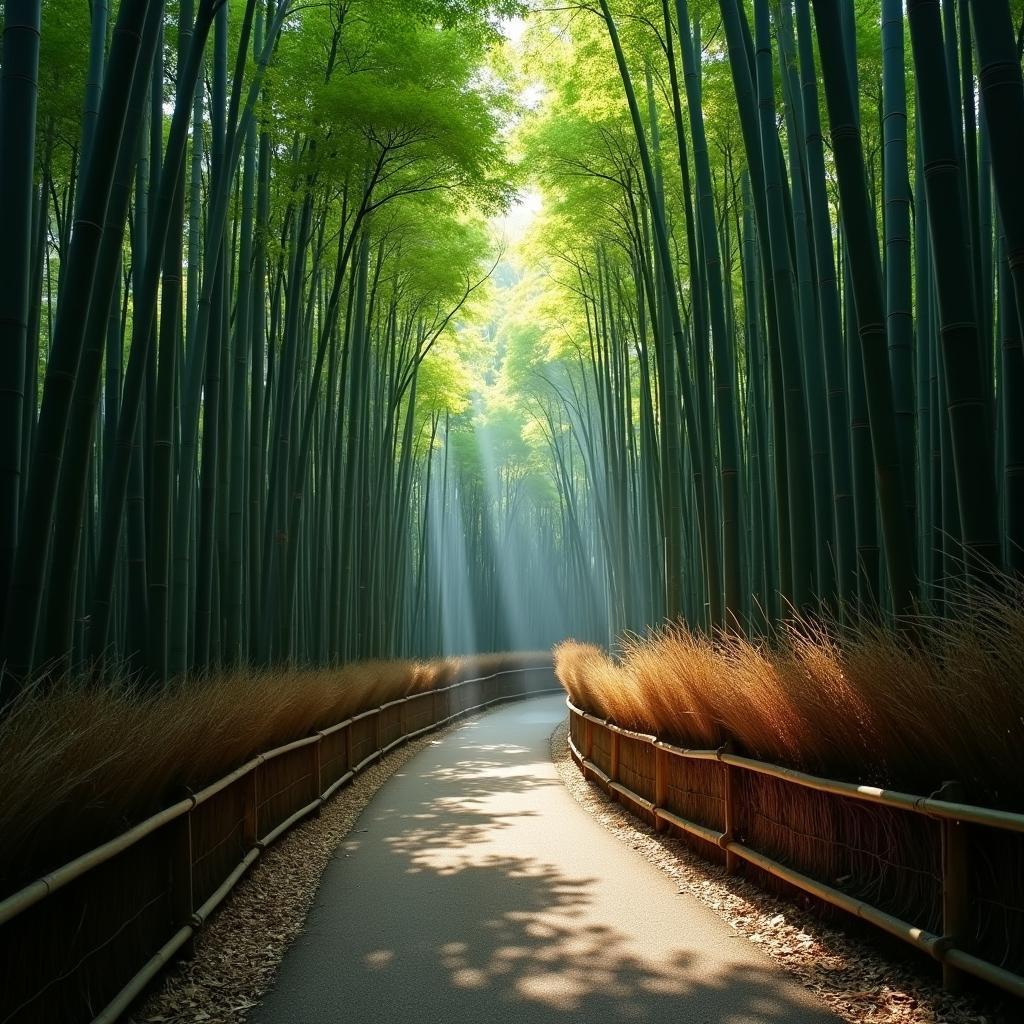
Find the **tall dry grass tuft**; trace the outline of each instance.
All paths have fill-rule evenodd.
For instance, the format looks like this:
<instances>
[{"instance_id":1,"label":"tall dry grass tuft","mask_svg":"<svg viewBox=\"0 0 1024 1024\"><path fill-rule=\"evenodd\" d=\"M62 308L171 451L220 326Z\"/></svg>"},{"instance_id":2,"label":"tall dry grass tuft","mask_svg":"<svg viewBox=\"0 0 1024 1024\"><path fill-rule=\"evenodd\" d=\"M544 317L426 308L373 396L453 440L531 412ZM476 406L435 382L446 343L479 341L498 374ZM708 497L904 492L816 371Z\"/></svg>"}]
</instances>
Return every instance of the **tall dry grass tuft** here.
<instances>
[{"instance_id":1,"label":"tall dry grass tuft","mask_svg":"<svg viewBox=\"0 0 1024 1024\"><path fill-rule=\"evenodd\" d=\"M257 754L399 697L507 669L551 665L549 651L450 658L433 661L381 661L361 663L334 670L302 669L262 673L242 672L195 681L161 691L143 690L117 680L99 688L75 680L24 692L0 720L0 895L104 841L166 805L224 775Z\"/></svg>"},{"instance_id":2,"label":"tall dry grass tuft","mask_svg":"<svg viewBox=\"0 0 1024 1024\"><path fill-rule=\"evenodd\" d=\"M576 704L624 726L659 735L688 747L715 748L728 739L751 756L836 778L930 793L947 780L959 780L973 801L1024 810L1024 586L1007 580L997 596L968 593L949 596L956 613L940 621L921 616L906 634L873 622L845 628L826 622L791 622L772 643L722 634L709 639L675 623L641 636L626 636L615 659L593 646L566 642L555 649L556 674Z\"/></svg>"}]
</instances>

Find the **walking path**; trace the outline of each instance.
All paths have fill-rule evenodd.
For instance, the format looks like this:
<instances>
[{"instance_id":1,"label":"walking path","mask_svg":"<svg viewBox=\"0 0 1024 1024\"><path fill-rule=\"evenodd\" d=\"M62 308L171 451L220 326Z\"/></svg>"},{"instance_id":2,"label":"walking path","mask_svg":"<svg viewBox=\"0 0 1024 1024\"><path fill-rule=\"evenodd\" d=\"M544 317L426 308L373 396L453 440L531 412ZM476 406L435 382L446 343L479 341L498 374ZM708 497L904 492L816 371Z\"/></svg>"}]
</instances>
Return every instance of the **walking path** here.
<instances>
[{"instance_id":1,"label":"walking path","mask_svg":"<svg viewBox=\"0 0 1024 1024\"><path fill-rule=\"evenodd\" d=\"M391 1024L547 1024L620 1021L683 1024L833 1024L838 1020L705 906L677 890L672 881L597 824L563 788L550 757L547 738L566 712L561 696L509 705L460 727L416 756L380 790L326 869L305 930L286 955L276 987L253 1016L259 1024L289 1024L387 1022Z\"/></svg>"}]
</instances>

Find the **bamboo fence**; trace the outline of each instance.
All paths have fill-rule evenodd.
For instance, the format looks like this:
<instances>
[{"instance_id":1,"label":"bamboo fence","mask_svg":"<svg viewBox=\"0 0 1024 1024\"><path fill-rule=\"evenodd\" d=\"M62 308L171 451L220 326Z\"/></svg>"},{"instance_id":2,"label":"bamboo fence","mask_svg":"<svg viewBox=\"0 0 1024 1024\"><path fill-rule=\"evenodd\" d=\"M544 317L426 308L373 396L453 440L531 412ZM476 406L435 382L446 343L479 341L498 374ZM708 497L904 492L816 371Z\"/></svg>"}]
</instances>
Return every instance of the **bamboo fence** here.
<instances>
[{"instance_id":1,"label":"bamboo fence","mask_svg":"<svg viewBox=\"0 0 1024 1024\"><path fill-rule=\"evenodd\" d=\"M309 736L260 754L228 775L0 901L0 1024L92 1021L103 1024L115 1021L169 960L189 954L193 937L265 849L300 820L318 813L323 804L358 773L402 743L498 702L562 690L554 684L550 665L504 671L412 695L370 709ZM534 686L536 673L545 673L552 685Z\"/></svg>"},{"instance_id":2,"label":"bamboo fence","mask_svg":"<svg viewBox=\"0 0 1024 1024\"><path fill-rule=\"evenodd\" d=\"M609 795L661 831L676 829L701 853L724 862L727 873L735 873L743 861L760 878L772 879L790 893L795 889L878 927L941 963L944 986L955 991L968 974L1024 999L1024 946L1020 924L1024 923L1024 815L957 802L958 787L950 782L928 797L831 780L742 756L726 745L718 749L685 749L653 736L632 731L580 709L567 699L570 716L570 753L586 777L596 779Z\"/></svg>"}]
</instances>

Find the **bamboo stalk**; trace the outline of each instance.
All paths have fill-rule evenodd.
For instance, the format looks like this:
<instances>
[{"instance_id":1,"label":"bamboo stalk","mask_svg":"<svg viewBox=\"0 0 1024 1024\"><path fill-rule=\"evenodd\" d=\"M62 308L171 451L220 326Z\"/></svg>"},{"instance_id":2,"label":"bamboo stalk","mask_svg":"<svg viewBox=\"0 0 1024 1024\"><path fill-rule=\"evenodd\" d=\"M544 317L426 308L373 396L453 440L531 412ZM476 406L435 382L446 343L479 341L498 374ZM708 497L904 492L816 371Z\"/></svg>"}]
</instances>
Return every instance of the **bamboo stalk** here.
<instances>
[{"instance_id":1,"label":"bamboo stalk","mask_svg":"<svg viewBox=\"0 0 1024 1024\"><path fill-rule=\"evenodd\" d=\"M1004 969L956 948L950 948L943 953L944 964L948 964L1002 989L1019 999L1024 998L1024 978Z\"/></svg>"},{"instance_id":2,"label":"bamboo stalk","mask_svg":"<svg viewBox=\"0 0 1024 1024\"><path fill-rule=\"evenodd\" d=\"M612 780L608 787L617 794L625 798L638 806L650 814L655 815L657 808L653 802L637 794L622 783Z\"/></svg>"},{"instance_id":3,"label":"bamboo stalk","mask_svg":"<svg viewBox=\"0 0 1024 1024\"><path fill-rule=\"evenodd\" d=\"M260 755L261 762L265 762L283 755L310 745L319 743L320 739L319 733L314 735L302 738L275 748Z\"/></svg>"},{"instance_id":4,"label":"bamboo stalk","mask_svg":"<svg viewBox=\"0 0 1024 1024\"><path fill-rule=\"evenodd\" d=\"M234 886L238 882L248 869L260 856L265 846L274 840L268 837L265 841L257 841L257 845L248 851L245 856L215 891L192 915L192 924L195 929L202 927L214 911L226 897ZM308 813L308 809L300 813ZM269 834L276 838L275 833ZM288 825L294 819L289 819ZM292 817L297 820L298 815Z\"/></svg>"},{"instance_id":5,"label":"bamboo stalk","mask_svg":"<svg viewBox=\"0 0 1024 1024\"><path fill-rule=\"evenodd\" d=\"M93 1020L93 1024L114 1024L164 965L168 963L179 949L193 937L194 929L190 926L186 926L177 931L99 1014Z\"/></svg>"},{"instance_id":6,"label":"bamboo stalk","mask_svg":"<svg viewBox=\"0 0 1024 1024\"><path fill-rule=\"evenodd\" d=\"M305 817L318 810L324 799L319 797L295 812L273 829L265 836L257 841L257 845L261 850L269 846L295 823Z\"/></svg>"},{"instance_id":7,"label":"bamboo stalk","mask_svg":"<svg viewBox=\"0 0 1024 1024\"><path fill-rule=\"evenodd\" d=\"M195 795L194 799L197 806L205 802L248 773L255 773L256 768L266 759L264 755L259 755L228 775L206 787Z\"/></svg>"},{"instance_id":8,"label":"bamboo stalk","mask_svg":"<svg viewBox=\"0 0 1024 1024\"><path fill-rule=\"evenodd\" d=\"M698 824L663 808L656 808L654 813L659 820L676 827L713 845L720 845L723 835L715 830Z\"/></svg>"},{"instance_id":9,"label":"bamboo stalk","mask_svg":"<svg viewBox=\"0 0 1024 1024\"><path fill-rule=\"evenodd\" d=\"M353 721L352 717L336 724L321 730L321 735L328 736L343 729L349 728Z\"/></svg>"},{"instance_id":10,"label":"bamboo stalk","mask_svg":"<svg viewBox=\"0 0 1024 1024\"><path fill-rule=\"evenodd\" d=\"M335 792L351 780L356 774L353 770L349 770L327 788L322 795L322 798L325 803L333 796Z\"/></svg>"},{"instance_id":11,"label":"bamboo stalk","mask_svg":"<svg viewBox=\"0 0 1024 1024\"><path fill-rule=\"evenodd\" d=\"M720 752L716 749L683 748L661 740L657 740L652 744L672 755L691 760L720 760Z\"/></svg>"},{"instance_id":12,"label":"bamboo stalk","mask_svg":"<svg viewBox=\"0 0 1024 1024\"><path fill-rule=\"evenodd\" d=\"M381 750L375 750L360 761L352 770L353 774L357 774L363 770L368 765L381 757Z\"/></svg>"},{"instance_id":13,"label":"bamboo stalk","mask_svg":"<svg viewBox=\"0 0 1024 1024\"><path fill-rule=\"evenodd\" d=\"M57 891L95 867L100 865L152 833L164 825L189 812L195 804L195 798L189 797L157 814L115 838L37 880L0 902L0 924L5 923L46 897Z\"/></svg>"},{"instance_id":14,"label":"bamboo stalk","mask_svg":"<svg viewBox=\"0 0 1024 1024\"><path fill-rule=\"evenodd\" d=\"M970 921L970 907L968 882L969 862L966 828L960 820L944 819L941 826L942 900L942 914L943 938L952 947L963 944L969 933ZM959 992L963 986L963 974L953 964L943 961L943 987L950 992ZM940 791L952 796L960 796L963 788L956 782L947 782Z\"/></svg>"},{"instance_id":15,"label":"bamboo stalk","mask_svg":"<svg viewBox=\"0 0 1024 1024\"><path fill-rule=\"evenodd\" d=\"M942 959L942 938L871 906L866 903L805 875L783 866L764 855L752 850L740 843L733 841L725 848L762 870L822 900L869 922L937 959Z\"/></svg>"}]
</instances>

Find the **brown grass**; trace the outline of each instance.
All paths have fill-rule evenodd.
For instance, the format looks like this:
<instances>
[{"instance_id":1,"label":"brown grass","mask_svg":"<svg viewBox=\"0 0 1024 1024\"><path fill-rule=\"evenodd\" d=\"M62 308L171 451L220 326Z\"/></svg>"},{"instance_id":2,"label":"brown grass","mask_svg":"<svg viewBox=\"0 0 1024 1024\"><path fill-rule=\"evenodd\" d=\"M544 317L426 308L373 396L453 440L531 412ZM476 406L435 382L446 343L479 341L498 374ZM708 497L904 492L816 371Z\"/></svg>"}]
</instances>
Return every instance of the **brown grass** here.
<instances>
[{"instance_id":1,"label":"brown grass","mask_svg":"<svg viewBox=\"0 0 1024 1024\"><path fill-rule=\"evenodd\" d=\"M25 693L0 720L0 894L10 891L105 840L166 805L224 775L257 754L398 697L506 669L551 664L548 651L524 654L496 654L425 662L411 661L366 662L335 670L301 669L263 673L243 672L190 683L161 691L146 691L116 683L99 688L76 681Z\"/></svg>"},{"instance_id":2,"label":"brown grass","mask_svg":"<svg viewBox=\"0 0 1024 1024\"><path fill-rule=\"evenodd\" d=\"M1020 772L1024 743L1024 586L1008 582L999 598L961 597L952 616L940 622L922 617L913 626L917 644L905 634L873 623L846 630L827 623L793 623L772 643L722 635L708 639L677 624L625 639L615 659L590 645L567 642L556 648L556 673L576 704L624 726L657 734L688 747L713 748L729 739L750 756L841 779L897 787L928 794L947 780L959 780L973 801L1024 810L1024 773Z\"/></svg>"}]
</instances>

